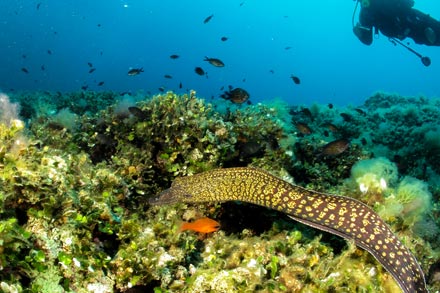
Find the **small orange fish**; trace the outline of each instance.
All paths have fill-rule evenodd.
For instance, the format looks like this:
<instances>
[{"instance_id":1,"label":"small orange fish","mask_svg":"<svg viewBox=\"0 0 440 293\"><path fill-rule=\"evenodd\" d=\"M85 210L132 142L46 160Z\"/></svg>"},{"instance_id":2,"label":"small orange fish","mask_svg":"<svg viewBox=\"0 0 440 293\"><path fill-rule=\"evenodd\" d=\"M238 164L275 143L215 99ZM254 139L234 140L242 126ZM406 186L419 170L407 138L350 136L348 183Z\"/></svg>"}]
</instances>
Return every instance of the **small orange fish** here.
<instances>
[{"instance_id":1,"label":"small orange fish","mask_svg":"<svg viewBox=\"0 0 440 293\"><path fill-rule=\"evenodd\" d=\"M220 228L220 224L216 221L212 219L205 217L206 218L201 218L193 222L183 222L179 230L180 232L188 230L190 230L201 233L211 233L216 231Z\"/></svg>"}]
</instances>

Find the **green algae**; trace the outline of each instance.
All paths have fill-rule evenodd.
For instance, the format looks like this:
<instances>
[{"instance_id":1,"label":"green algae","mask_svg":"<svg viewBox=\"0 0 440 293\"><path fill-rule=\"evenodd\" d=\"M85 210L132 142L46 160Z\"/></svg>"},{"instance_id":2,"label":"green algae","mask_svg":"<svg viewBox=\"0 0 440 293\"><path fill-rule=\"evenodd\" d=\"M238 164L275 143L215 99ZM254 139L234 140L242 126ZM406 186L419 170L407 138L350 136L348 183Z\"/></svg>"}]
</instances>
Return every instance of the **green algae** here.
<instances>
[{"instance_id":1,"label":"green algae","mask_svg":"<svg viewBox=\"0 0 440 293\"><path fill-rule=\"evenodd\" d=\"M250 165L270 170L284 179L321 190L344 193L349 196L362 196L356 186L346 183L351 168L358 160L373 157L379 148L372 142L382 135L381 143L387 147L387 157L408 154L409 150L396 143L390 129L402 130L399 117L376 105L394 104L395 96L377 95L366 103L367 116L359 115L352 108L331 110L316 104L313 109L314 120L307 123L316 131L310 136L299 135L289 123L294 116L281 107L259 104L221 112L192 93L180 96L170 92L149 98L139 94L136 105L146 116L120 115L117 109L116 94L87 92L66 95L46 93L15 95L14 100L26 99L34 102L25 104L27 123L0 123L0 280L0 289L6 292L101 292L125 291L135 286L146 286L158 292L319 292L338 291L387 292L399 289L393 280L368 254L351 244L345 246L325 233L318 232L261 209L257 210L267 227L258 232L253 227L225 221L220 231L203 237L192 232L178 233L179 222L205 216L221 219L231 211L225 209L241 210L242 206L221 204L197 206L179 205L170 207L150 208L147 203L148 198L165 189L176 176L185 176L222 166ZM400 221L390 223L400 238L415 253L425 273L438 258L440 244L436 232L439 226L439 183L432 179L429 186L434 202L430 210L431 220L409 226ZM424 123L412 138L408 130L400 143L412 143L418 155L412 165L399 170L399 175L410 175L427 181L435 177L437 168L430 163L430 172L420 172L421 162L436 159L434 152L428 152L425 159L417 142L423 130L432 128ZM420 124L421 114L428 122L437 117L431 102L421 99L411 101L398 97L401 106L409 105L405 115ZM354 137L347 153L329 158L316 157L316 151L327 142L347 133ZM78 116L73 127L54 124L52 114L67 107ZM338 123L342 133L326 137L322 125L325 121ZM244 157L243 149L256 144L262 147L258 152ZM354 118L353 122L342 122L339 117L341 112L350 112ZM386 129L373 118L380 115L391 125ZM429 226L432 231L431 237L415 233ZM70 107L73 97L82 101L78 106ZM430 290L439 290L439 283L429 283ZM424 106L424 113L419 113L413 104ZM436 145L429 136L426 144ZM360 141L368 137L366 145Z\"/></svg>"}]
</instances>

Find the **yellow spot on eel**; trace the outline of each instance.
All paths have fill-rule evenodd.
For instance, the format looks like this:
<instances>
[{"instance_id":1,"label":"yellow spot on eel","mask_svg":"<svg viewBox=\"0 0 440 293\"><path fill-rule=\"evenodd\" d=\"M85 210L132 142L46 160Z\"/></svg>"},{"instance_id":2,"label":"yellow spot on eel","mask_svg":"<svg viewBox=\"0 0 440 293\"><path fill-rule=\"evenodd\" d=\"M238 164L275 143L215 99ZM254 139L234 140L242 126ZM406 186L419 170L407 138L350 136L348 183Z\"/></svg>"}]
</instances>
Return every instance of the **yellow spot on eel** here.
<instances>
[{"instance_id":1,"label":"yellow spot on eel","mask_svg":"<svg viewBox=\"0 0 440 293\"><path fill-rule=\"evenodd\" d=\"M387 225L371 208L359 201L348 197L327 194L305 189L299 186L293 185L259 169L243 167L245 168L233 168L217 169L197 174L192 176L176 178L170 188L160 193L157 197L150 200L150 204L155 205L168 204L178 202L185 202L189 203L219 201L242 201L266 207L286 213L289 217L302 223L318 229L323 230L350 240L373 255L395 279L398 284L405 293L422 292L428 292L423 272L415 257L399 240Z\"/></svg>"}]
</instances>

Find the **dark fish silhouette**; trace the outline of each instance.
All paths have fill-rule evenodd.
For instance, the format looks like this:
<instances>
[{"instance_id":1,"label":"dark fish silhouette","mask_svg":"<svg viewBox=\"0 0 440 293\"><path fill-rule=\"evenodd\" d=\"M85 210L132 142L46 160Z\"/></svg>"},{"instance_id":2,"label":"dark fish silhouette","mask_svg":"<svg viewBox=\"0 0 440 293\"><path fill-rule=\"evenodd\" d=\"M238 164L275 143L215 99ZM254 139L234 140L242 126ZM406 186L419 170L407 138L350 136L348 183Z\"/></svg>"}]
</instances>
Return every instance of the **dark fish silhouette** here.
<instances>
[{"instance_id":1,"label":"dark fish silhouette","mask_svg":"<svg viewBox=\"0 0 440 293\"><path fill-rule=\"evenodd\" d=\"M164 78L171 79L172 79L172 76L167 74L166 75L165 73Z\"/></svg>"},{"instance_id":2,"label":"dark fish silhouette","mask_svg":"<svg viewBox=\"0 0 440 293\"><path fill-rule=\"evenodd\" d=\"M248 101L250 97L249 93L245 90L241 88L230 89L233 87L229 86L230 90L225 92L221 96L221 98L228 100L236 104L241 104Z\"/></svg>"},{"instance_id":3,"label":"dark fish silhouette","mask_svg":"<svg viewBox=\"0 0 440 293\"><path fill-rule=\"evenodd\" d=\"M177 59L181 56L174 54L172 55L170 55L170 59Z\"/></svg>"},{"instance_id":4,"label":"dark fish silhouette","mask_svg":"<svg viewBox=\"0 0 440 293\"><path fill-rule=\"evenodd\" d=\"M223 36L222 38L221 36L221 41L223 41L223 42L228 40L228 37Z\"/></svg>"},{"instance_id":5,"label":"dark fish silhouette","mask_svg":"<svg viewBox=\"0 0 440 293\"><path fill-rule=\"evenodd\" d=\"M340 115L343 119L345 122L350 122L354 119L353 118L350 114L346 113L340 113Z\"/></svg>"},{"instance_id":6,"label":"dark fish silhouette","mask_svg":"<svg viewBox=\"0 0 440 293\"><path fill-rule=\"evenodd\" d=\"M239 151L239 154L240 160L244 160L253 157L259 157L263 155L264 155L264 150L265 148L263 144L259 143L256 141L248 141L243 143L239 143L237 147Z\"/></svg>"},{"instance_id":7,"label":"dark fish silhouette","mask_svg":"<svg viewBox=\"0 0 440 293\"><path fill-rule=\"evenodd\" d=\"M358 108L353 109L361 115L364 116L366 116L366 112L363 110L359 108Z\"/></svg>"},{"instance_id":8,"label":"dark fish silhouette","mask_svg":"<svg viewBox=\"0 0 440 293\"><path fill-rule=\"evenodd\" d=\"M179 88L180 90L183 86L181 81L179 84Z\"/></svg>"},{"instance_id":9,"label":"dark fish silhouette","mask_svg":"<svg viewBox=\"0 0 440 293\"><path fill-rule=\"evenodd\" d=\"M205 74L204 70L200 67L196 67L195 70L196 73L201 76L205 75Z\"/></svg>"},{"instance_id":10,"label":"dark fish silhouette","mask_svg":"<svg viewBox=\"0 0 440 293\"><path fill-rule=\"evenodd\" d=\"M213 18L214 14L211 14L211 15L205 18L203 22L205 25L207 23Z\"/></svg>"},{"instance_id":11,"label":"dark fish silhouette","mask_svg":"<svg viewBox=\"0 0 440 293\"><path fill-rule=\"evenodd\" d=\"M302 108L300 112L306 116L307 117L308 117L313 120L313 116L312 113L309 108Z\"/></svg>"},{"instance_id":12,"label":"dark fish silhouette","mask_svg":"<svg viewBox=\"0 0 440 293\"><path fill-rule=\"evenodd\" d=\"M128 73L129 76L134 76L139 74L143 72L144 72L143 68L133 68L129 70Z\"/></svg>"},{"instance_id":13,"label":"dark fish silhouette","mask_svg":"<svg viewBox=\"0 0 440 293\"><path fill-rule=\"evenodd\" d=\"M220 59L214 58L210 58L206 56L205 57L204 61L206 61L210 63L212 65L216 67L224 67L225 65Z\"/></svg>"},{"instance_id":14,"label":"dark fish silhouette","mask_svg":"<svg viewBox=\"0 0 440 293\"><path fill-rule=\"evenodd\" d=\"M339 131L339 128L335 125L331 123L324 123L322 126L326 128L335 133Z\"/></svg>"},{"instance_id":15,"label":"dark fish silhouette","mask_svg":"<svg viewBox=\"0 0 440 293\"><path fill-rule=\"evenodd\" d=\"M81 87L82 90L87 90L88 89L88 85L84 85L82 86Z\"/></svg>"},{"instance_id":16,"label":"dark fish silhouette","mask_svg":"<svg viewBox=\"0 0 440 293\"><path fill-rule=\"evenodd\" d=\"M97 68L91 68L89 71L89 73L93 73L96 69Z\"/></svg>"},{"instance_id":17,"label":"dark fish silhouette","mask_svg":"<svg viewBox=\"0 0 440 293\"><path fill-rule=\"evenodd\" d=\"M291 75L291 78L295 84L300 84L301 80L300 82L300 79L296 76Z\"/></svg>"},{"instance_id":18,"label":"dark fish silhouette","mask_svg":"<svg viewBox=\"0 0 440 293\"><path fill-rule=\"evenodd\" d=\"M87 62L87 63L89 67L93 67L93 64L91 62Z\"/></svg>"},{"instance_id":19,"label":"dark fish silhouette","mask_svg":"<svg viewBox=\"0 0 440 293\"><path fill-rule=\"evenodd\" d=\"M39 9L41 5L41 2L36 5L36 10L40 10Z\"/></svg>"},{"instance_id":20,"label":"dark fish silhouette","mask_svg":"<svg viewBox=\"0 0 440 293\"><path fill-rule=\"evenodd\" d=\"M52 51L51 50L47 50L47 53L50 55L52 55Z\"/></svg>"},{"instance_id":21,"label":"dark fish silhouette","mask_svg":"<svg viewBox=\"0 0 440 293\"><path fill-rule=\"evenodd\" d=\"M22 70L21 71L27 74L29 73L28 69L24 67L20 69Z\"/></svg>"},{"instance_id":22,"label":"dark fish silhouette","mask_svg":"<svg viewBox=\"0 0 440 293\"><path fill-rule=\"evenodd\" d=\"M141 120L146 120L144 119L148 118L148 114L141 109L137 107L133 106L129 107L128 108L129 112L134 116Z\"/></svg>"},{"instance_id":23,"label":"dark fish silhouette","mask_svg":"<svg viewBox=\"0 0 440 293\"><path fill-rule=\"evenodd\" d=\"M43 70L45 70L45 65L41 65L41 70L45 71Z\"/></svg>"},{"instance_id":24,"label":"dark fish silhouette","mask_svg":"<svg viewBox=\"0 0 440 293\"><path fill-rule=\"evenodd\" d=\"M99 86L100 86L104 85L104 81L102 81L97 84Z\"/></svg>"}]
</instances>

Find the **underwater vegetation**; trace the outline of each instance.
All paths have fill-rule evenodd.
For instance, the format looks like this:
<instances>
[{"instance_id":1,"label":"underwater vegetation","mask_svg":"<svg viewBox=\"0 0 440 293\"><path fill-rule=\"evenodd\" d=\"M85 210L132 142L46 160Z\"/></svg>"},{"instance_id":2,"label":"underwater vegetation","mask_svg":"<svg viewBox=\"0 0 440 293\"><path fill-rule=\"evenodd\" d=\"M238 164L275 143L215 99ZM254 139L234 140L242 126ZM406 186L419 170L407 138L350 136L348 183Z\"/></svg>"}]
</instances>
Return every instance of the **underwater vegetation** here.
<instances>
[{"instance_id":1,"label":"underwater vegetation","mask_svg":"<svg viewBox=\"0 0 440 293\"><path fill-rule=\"evenodd\" d=\"M142 94L97 93L88 91L68 94L42 92L1 95L0 124L0 291L7 292L126 292L137 290L160 292L356 292L397 292L399 287L390 274L367 252L328 233L311 228L292 220L283 213L241 202L219 203L177 203L173 205L151 206L149 201L177 180L222 167L254 167L265 170L287 182L324 192L342 195L361 201L375 211L416 258L426 276L427 288L432 292L440 289L440 204L440 171L437 164L440 144L437 139L440 100L403 97L378 93L358 107L335 108L325 105L291 106L278 101L271 104L241 105L222 99L208 103L192 92L181 96L171 92L149 97ZM205 235L192 231L179 231L183 222L195 222L207 216L220 224L220 230ZM83 102L76 106L80 96Z\"/></svg>"}]
</instances>

